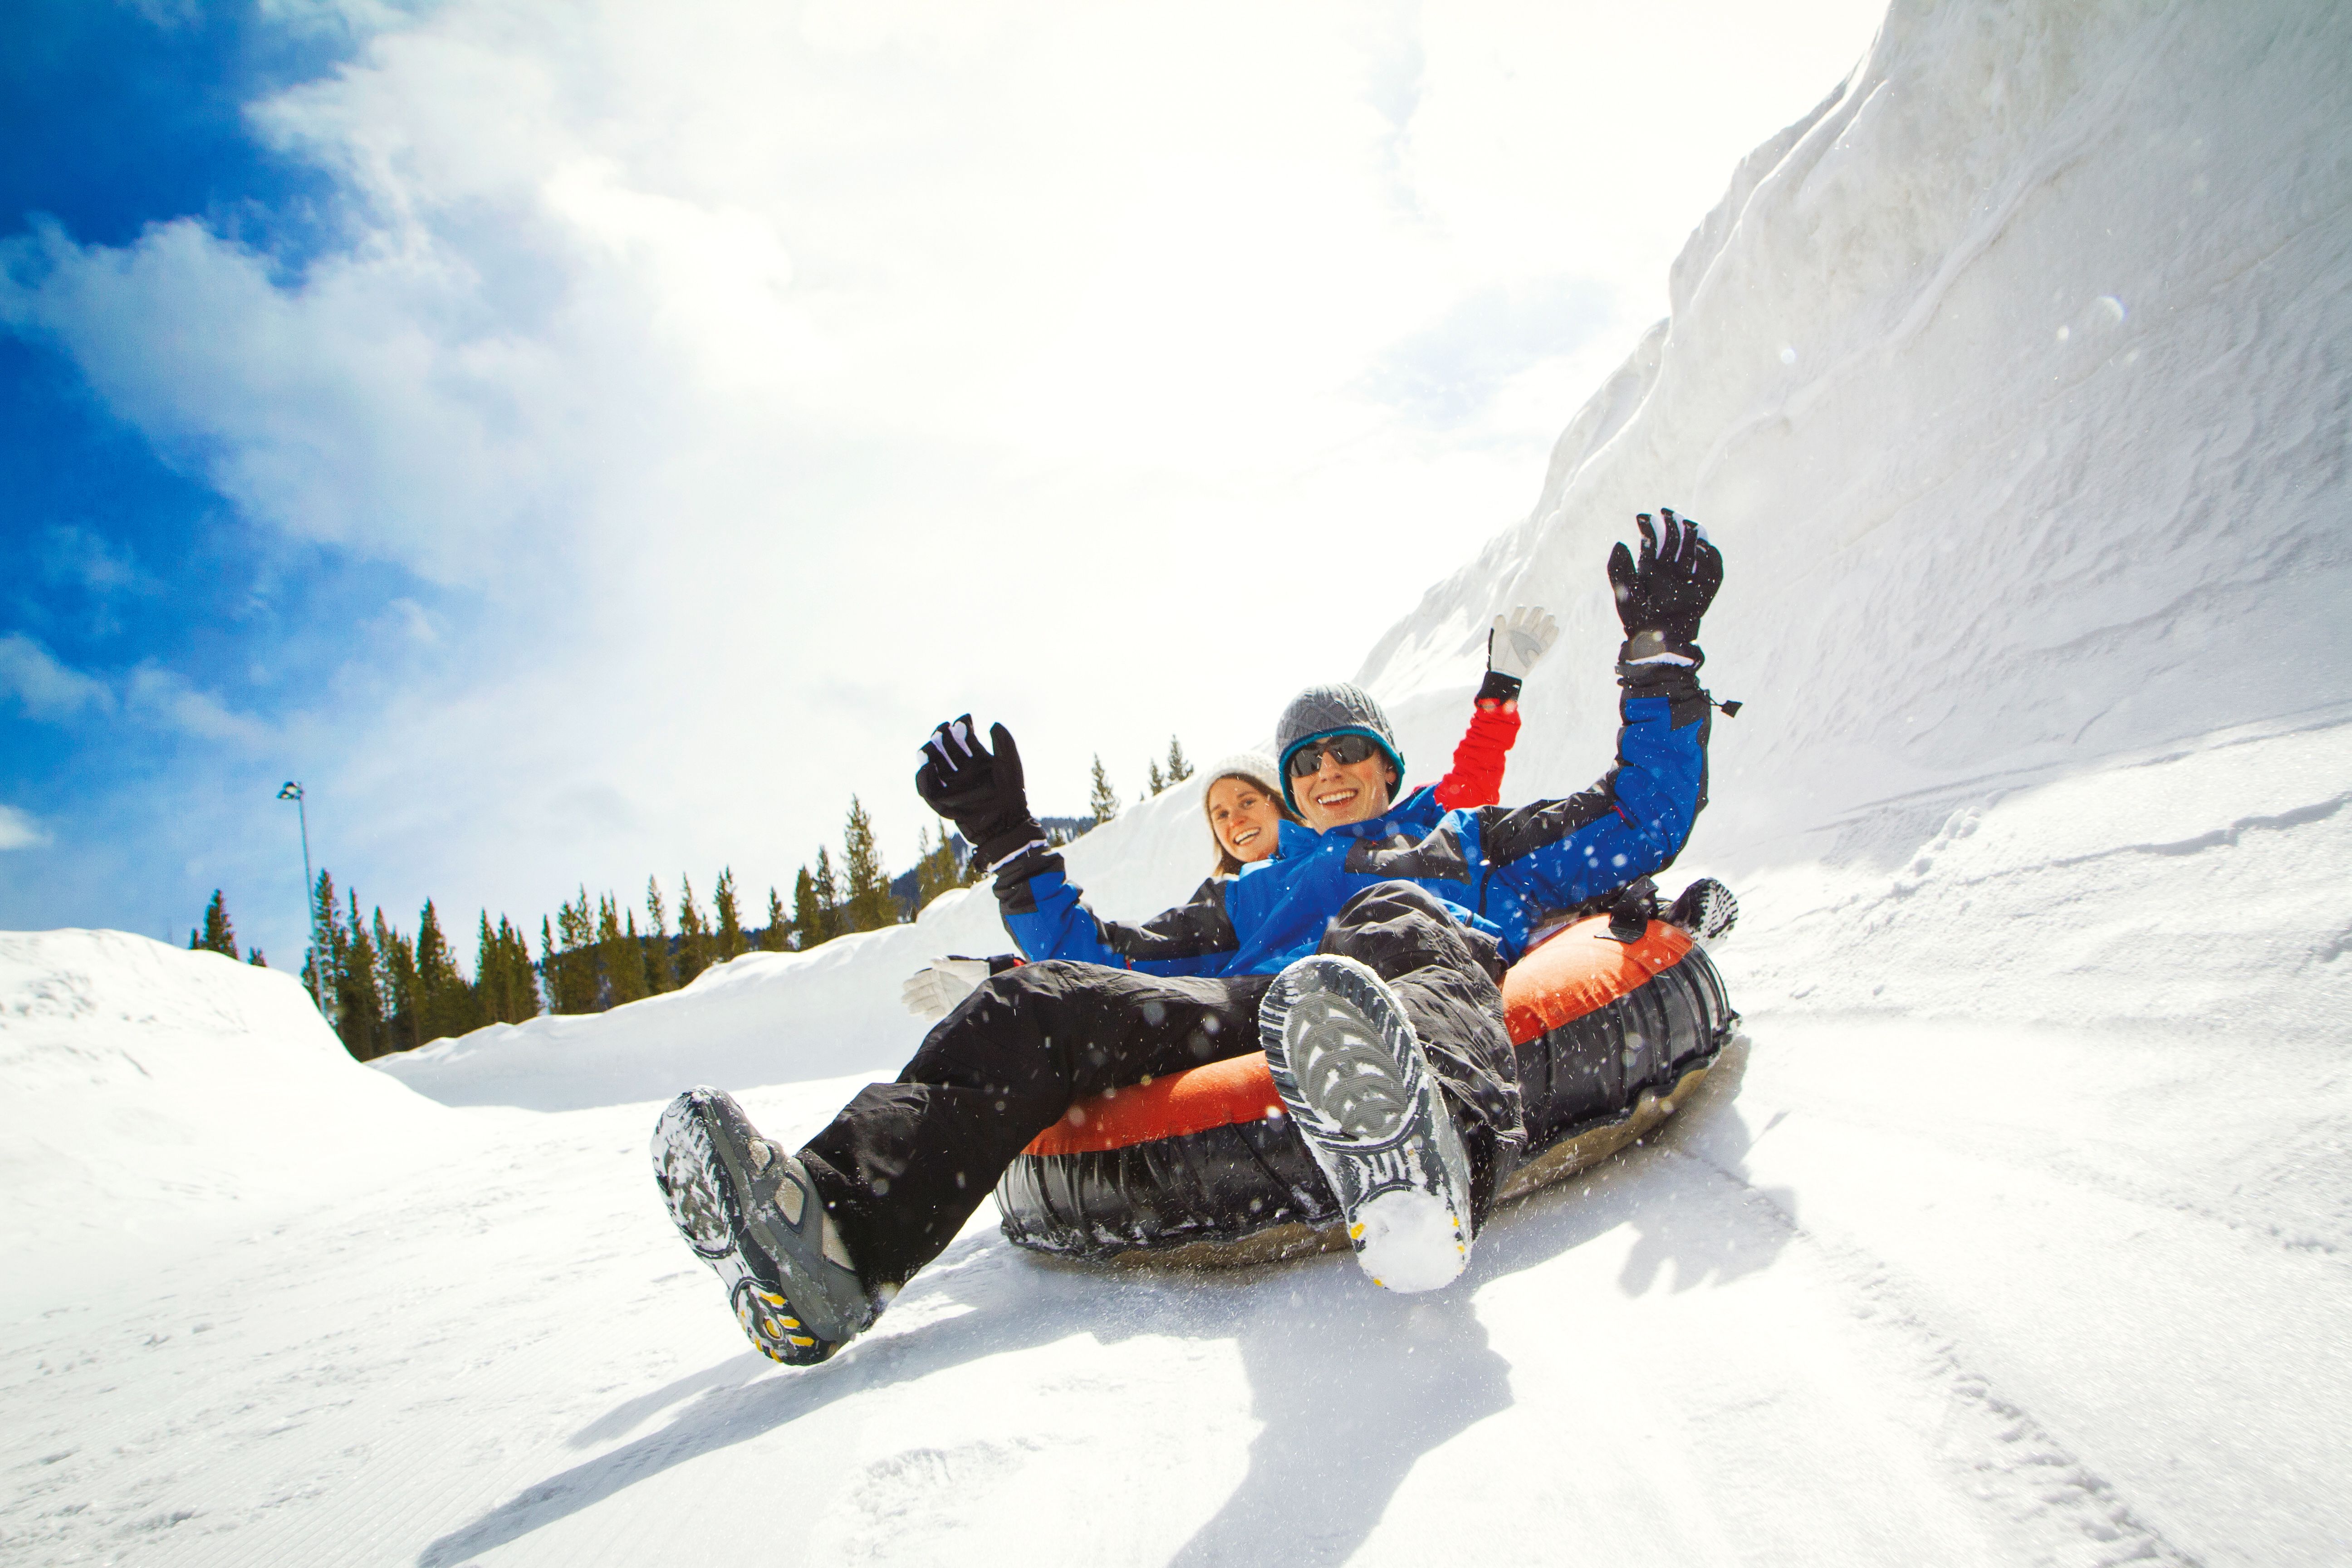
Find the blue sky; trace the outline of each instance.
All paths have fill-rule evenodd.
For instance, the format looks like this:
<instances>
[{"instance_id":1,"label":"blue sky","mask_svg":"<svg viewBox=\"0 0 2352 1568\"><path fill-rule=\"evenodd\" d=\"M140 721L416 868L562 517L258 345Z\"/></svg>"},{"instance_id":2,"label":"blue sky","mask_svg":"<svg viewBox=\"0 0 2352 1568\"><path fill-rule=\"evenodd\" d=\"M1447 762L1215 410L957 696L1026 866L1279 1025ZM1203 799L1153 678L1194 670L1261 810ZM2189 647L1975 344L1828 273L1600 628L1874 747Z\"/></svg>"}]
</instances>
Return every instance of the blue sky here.
<instances>
[{"instance_id":1,"label":"blue sky","mask_svg":"<svg viewBox=\"0 0 2352 1568\"><path fill-rule=\"evenodd\" d=\"M287 681L289 650L326 639L386 588L383 573L252 526L215 491L108 409L67 356L37 339L0 335L0 634L24 639L98 687L0 704L1 796L43 840L0 857L0 916L12 923L104 922L162 935L185 924L189 871L213 859L247 879L265 867L275 815L265 808L236 815L256 842L226 856L198 841L170 843L181 866L157 876L153 804L213 758L218 741L125 709L136 670L165 669L237 712L271 714L299 700ZM242 105L287 84L330 71L351 40L340 28L269 26L250 5L218 5L163 25L131 6L30 0L12 12L9 46L0 62L0 232L19 242L37 224L53 224L86 244L122 246L153 221L194 214L299 267L317 245L332 185L317 171L270 154L247 133ZM299 890L299 870L255 890Z\"/></svg>"},{"instance_id":2,"label":"blue sky","mask_svg":"<svg viewBox=\"0 0 2352 1568\"><path fill-rule=\"evenodd\" d=\"M1204 756L1256 742L1288 689L1351 671L1381 629L1535 496L1550 439L1664 306L1665 266L1748 148L1817 101L1868 45L1876 7L1849 0L1759 16L1726 0L1533 7L1476 19L1447 7L917 8L820 0L591 5L460 0L407 10L355 0L206 5L34 0L16 12L0 89L0 927L100 924L182 939L213 888L278 962L299 961L299 847L278 784L305 779L317 859L406 922L428 895L467 927L479 907L530 922L570 893L734 869L756 898L836 837L854 791L901 863L928 821L906 787L915 742L933 718L974 708L1015 723L1044 810L1077 809L1097 751L1130 793L1171 730ZM1297 613L1304 584L1336 612Z\"/></svg>"}]
</instances>

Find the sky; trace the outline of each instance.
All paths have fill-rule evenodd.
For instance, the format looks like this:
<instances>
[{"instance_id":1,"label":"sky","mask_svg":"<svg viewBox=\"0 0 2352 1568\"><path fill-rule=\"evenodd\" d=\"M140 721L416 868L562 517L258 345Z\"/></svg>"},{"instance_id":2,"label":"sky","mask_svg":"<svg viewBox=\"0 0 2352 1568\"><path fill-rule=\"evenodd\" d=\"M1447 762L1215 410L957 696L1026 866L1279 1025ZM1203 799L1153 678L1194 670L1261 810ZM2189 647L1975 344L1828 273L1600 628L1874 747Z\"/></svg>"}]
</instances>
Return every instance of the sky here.
<instances>
[{"instance_id":1,"label":"sky","mask_svg":"<svg viewBox=\"0 0 2352 1568\"><path fill-rule=\"evenodd\" d=\"M467 931L481 909L530 925L575 890L708 889L723 865L760 907L865 803L897 868L932 825L908 782L929 726L967 710L1013 726L1040 812L1082 812L1095 755L1130 799L1172 733L1197 762L1264 742L1291 690L1354 673L1377 635L1536 499L1551 441L1666 304L1666 268L1748 150L1832 91L1871 43L1876 4L1105 5L313 0L24 0L0 58L0 928L109 926L182 941L217 887L246 940L299 964L303 844L281 783L303 782L311 861L404 926L425 899Z\"/></svg>"}]
</instances>

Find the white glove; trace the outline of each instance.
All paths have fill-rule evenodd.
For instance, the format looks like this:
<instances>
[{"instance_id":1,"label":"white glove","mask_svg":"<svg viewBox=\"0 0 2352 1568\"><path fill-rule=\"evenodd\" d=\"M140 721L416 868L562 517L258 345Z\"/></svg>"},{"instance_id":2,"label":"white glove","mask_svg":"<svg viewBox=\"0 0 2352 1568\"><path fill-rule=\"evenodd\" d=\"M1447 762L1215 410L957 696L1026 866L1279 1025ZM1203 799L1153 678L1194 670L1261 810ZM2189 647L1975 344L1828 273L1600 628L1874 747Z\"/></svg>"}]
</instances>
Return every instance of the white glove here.
<instances>
[{"instance_id":1,"label":"white glove","mask_svg":"<svg viewBox=\"0 0 2352 1568\"><path fill-rule=\"evenodd\" d=\"M1496 672L1523 680L1558 639L1559 626L1555 618L1539 606L1519 606L1495 617L1490 633L1488 668Z\"/></svg>"},{"instance_id":2,"label":"white glove","mask_svg":"<svg viewBox=\"0 0 2352 1568\"><path fill-rule=\"evenodd\" d=\"M940 1018L990 976L991 965L986 959L948 958L937 959L908 979L902 987L902 1001L910 1012L926 1018Z\"/></svg>"}]
</instances>

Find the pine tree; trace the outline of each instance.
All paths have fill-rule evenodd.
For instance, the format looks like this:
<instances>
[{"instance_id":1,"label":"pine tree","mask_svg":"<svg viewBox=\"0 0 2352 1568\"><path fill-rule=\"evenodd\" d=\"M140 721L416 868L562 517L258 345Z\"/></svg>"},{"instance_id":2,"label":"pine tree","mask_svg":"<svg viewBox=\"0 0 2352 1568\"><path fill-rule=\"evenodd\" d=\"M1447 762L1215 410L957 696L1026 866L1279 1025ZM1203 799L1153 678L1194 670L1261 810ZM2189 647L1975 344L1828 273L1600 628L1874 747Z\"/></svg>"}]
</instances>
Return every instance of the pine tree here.
<instances>
[{"instance_id":1,"label":"pine tree","mask_svg":"<svg viewBox=\"0 0 2352 1568\"><path fill-rule=\"evenodd\" d=\"M1147 791L1142 799L1148 799L1163 792L1168 785L1168 782L1162 774L1159 762L1155 759L1149 763Z\"/></svg>"},{"instance_id":2,"label":"pine tree","mask_svg":"<svg viewBox=\"0 0 2352 1568\"><path fill-rule=\"evenodd\" d=\"M898 923L898 910L889 889L887 874L882 863L870 816L854 795L845 828L845 930L869 931Z\"/></svg>"},{"instance_id":3,"label":"pine tree","mask_svg":"<svg viewBox=\"0 0 2352 1568\"><path fill-rule=\"evenodd\" d=\"M542 1010L542 997L539 976L531 961L530 946L523 929L511 923L502 915L500 924L500 941L506 951L508 970L513 978L514 989L512 998L516 1014L505 1021L520 1023L539 1016Z\"/></svg>"},{"instance_id":4,"label":"pine tree","mask_svg":"<svg viewBox=\"0 0 2352 1568\"><path fill-rule=\"evenodd\" d=\"M598 946L604 984L604 1002L608 1008L643 998L648 994L644 947L635 931L633 910L629 911L625 927L616 900L610 893L600 898L598 920Z\"/></svg>"},{"instance_id":5,"label":"pine tree","mask_svg":"<svg viewBox=\"0 0 2352 1568\"><path fill-rule=\"evenodd\" d=\"M632 974L630 1001L652 995L652 970L646 944L639 934L635 922L635 910L631 910L625 912L625 956L623 961Z\"/></svg>"},{"instance_id":6,"label":"pine tree","mask_svg":"<svg viewBox=\"0 0 2352 1568\"><path fill-rule=\"evenodd\" d=\"M759 947L763 952L781 952L788 950L791 935L791 920L784 909L777 889L772 885L768 907L767 924L761 933Z\"/></svg>"},{"instance_id":7,"label":"pine tree","mask_svg":"<svg viewBox=\"0 0 2352 1568\"><path fill-rule=\"evenodd\" d=\"M387 1050L414 1049L424 1042L418 1031L418 1005L421 988L413 942L384 921L379 906L373 912L373 925L380 969L380 988L387 1007Z\"/></svg>"},{"instance_id":8,"label":"pine tree","mask_svg":"<svg viewBox=\"0 0 2352 1568\"><path fill-rule=\"evenodd\" d=\"M599 1011L602 1001L602 984L597 963L595 911L582 885L575 898L560 904L554 929L554 950L546 965L551 1012L578 1015Z\"/></svg>"},{"instance_id":9,"label":"pine tree","mask_svg":"<svg viewBox=\"0 0 2352 1568\"><path fill-rule=\"evenodd\" d=\"M541 973L546 985L549 1012L559 1015L565 1013L564 997L560 983L559 952L549 918L542 916Z\"/></svg>"},{"instance_id":10,"label":"pine tree","mask_svg":"<svg viewBox=\"0 0 2352 1568\"><path fill-rule=\"evenodd\" d=\"M1192 776L1194 771L1178 739L1172 733L1166 761L1166 779L1170 786L1184 782Z\"/></svg>"},{"instance_id":11,"label":"pine tree","mask_svg":"<svg viewBox=\"0 0 2352 1568\"><path fill-rule=\"evenodd\" d=\"M494 931L484 910L480 917L475 987L484 1022L520 1024L538 1015L539 999L527 942L504 915Z\"/></svg>"},{"instance_id":12,"label":"pine tree","mask_svg":"<svg viewBox=\"0 0 2352 1568\"><path fill-rule=\"evenodd\" d=\"M349 938L341 924L341 910L330 872L322 868L311 891L312 945L306 949L305 973L316 988L315 1000L331 1026L341 1036L340 1003L345 984L341 967L348 954Z\"/></svg>"},{"instance_id":13,"label":"pine tree","mask_svg":"<svg viewBox=\"0 0 2352 1568\"><path fill-rule=\"evenodd\" d=\"M357 1060L370 1060L392 1048L386 1030L377 951L358 910L355 893L349 893L349 921L337 954L337 987L334 998L334 1026L350 1054Z\"/></svg>"},{"instance_id":14,"label":"pine tree","mask_svg":"<svg viewBox=\"0 0 2352 1568\"><path fill-rule=\"evenodd\" d=\"M207 951L223 953L234 959L238 956L237 944L221 890L216 888L206 909L201 933L191 930L190 951Z\"/></svg>"},{"instance_id":15,"label":"pine tree","mask_svg":"<svg viewBox=\"0 0 2352 1568\"><path fill-rule=\"evenodd\" d=\"M611 973L610 961L622 938L615 902L609 894L601 897L597 902L592 942L595 978L596 1011L604 1011L614 1004L614 978Z\"/></svg>"},{"instance_id":16,"label":"pine tree","mask_svg":"<svg viewBox=\"0 0 2352 1568\"><path fill-rule=\"evenodd\" d=\"M478 1000L456 962L454 952L441 930L434 902L428 900L421 911L416 945L416 966L420 993L418 1027L421 1039L427 1041L465 1034L480 1025Z\"/></svg>"},{"instance_id":17,"label":"pine tree","mask_svg":"<svg viewBox=\"0 0 2352 1568\"><path fill-rule=\"evenodd\" d=\"M824 912L818 899L814 880L808 868L803 866L796 876L793 924L793 942L796 950L806 951L823 942Z\"/></svg>"},{"instance_id":18,"label":"pine tree","mask_svg":"<svg viewBox=\"0 0 2352 1568\"><path fill-rule=\"evenodd\" d=\"M256 946L247 948L247 963L251 966L264 968L269 967L267 963L263 950Z\"/></svg>"},{"instance_id":19,"label":"pine tree","mask_svg":"<svg viewBox=\"0 0 2352 1568\"><path fill-rule=\"evenodd\" d=\"M819 912L818 941L828 941L842 932L838 887L827 848L821 846L817 855L814 886Z\"/></svg>"},{"instance_id":20,"label":"pine tree","mask_svg":"<svg viewBox=\"0 0 2352 1568\"><path fill-rule=\"evenodd\" d=\"M648 994L660 994L676 988L677 983L668 931L665 902L656 879L649 876L646 889L646 904L649 924L646 940Z\"/></svg>"},{"instance_id":21,"label":"pine tree","mask_svg":"<svg viewBox=\"0 0 2352 1568\"><path fill-rule=\"evenodd\" d=\"M735 884L730 868L723 868L714 889L714 910L717 920L714 939L715 963L725 963L741 954L748 946L742 929Z\"/></svg>"},{"instance_id":22,"label":"pine tree","mask_svg":"<svg viewBox=\"0 0 2352 1568\"><path fill-rule=\"evenodd\" d=\"M944 825L936 846L930 841L928 828L921 834L917 868L917 908L919 911L942 892L961 884L961 871L952 837Z\"/></svg>"},{"instance_id":23,"label":"pine tree","mask_svg":"<svg viewBox=\"0 0 2352 1568\"><path fill-rule=\"evenodd\" d=\"M1089 801L1089 807L1095 826L1113 820L1119 809L1118 799L1097 752L1094 757L1092 767L1092 789Z\"/></svg>"},{"instance_id":24,"label":"pine tree","mask_svg":"<svg viewBox=\"0 0 2352 1568\"><path fill-rule=\"evenodd\" d=\"M709 965L712 960L709 929L704 917L694 900L689 879L682 873L678 914L679 931L677 962L677 981L680 986L688 984Z\"/></svg>"}]
</instances>

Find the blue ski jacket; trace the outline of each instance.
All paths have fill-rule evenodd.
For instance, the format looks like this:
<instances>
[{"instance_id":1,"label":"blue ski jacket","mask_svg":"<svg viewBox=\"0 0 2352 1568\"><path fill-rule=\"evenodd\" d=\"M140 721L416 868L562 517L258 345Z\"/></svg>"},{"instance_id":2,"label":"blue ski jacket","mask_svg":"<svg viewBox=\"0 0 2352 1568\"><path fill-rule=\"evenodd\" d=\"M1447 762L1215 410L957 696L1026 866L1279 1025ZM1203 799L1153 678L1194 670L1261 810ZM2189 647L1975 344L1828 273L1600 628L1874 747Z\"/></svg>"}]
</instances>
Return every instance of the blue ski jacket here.
<instances>
[{"instance_id":1,"label":"blue ski jacket","mask_svg":"<svg viewBox=\"0 0 2352 1568\"><path fill-rule=\"evenodd\" d=\"M1413 881L1496 942L1506 963L1517 960L1538 925L1672 864L1706 803L1710 703L1690 668L1630 670L1620 665L1623 684L1616 764L1591 787L1564 799L1438 812L1429 789L1418 789L1380 817L1322 833L1286 821L1276 854L1231 879L1211 879L1186 902L1139 923L1104 921L1088 908L1056 852L1031 849L999 868L994 887L1005 926L1025 958L1074 960L1178 977L1271 973L1318 950L1328 921L1351 899L1380 882Z\"/></svg>"}]
</instances>

